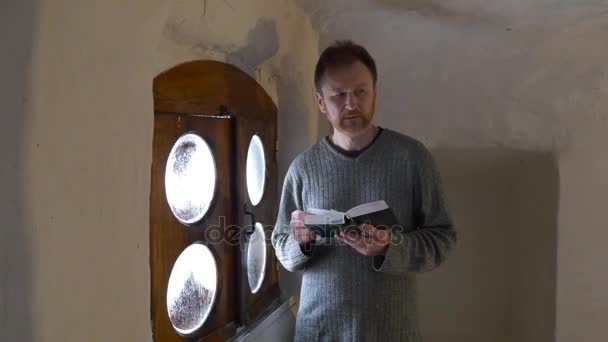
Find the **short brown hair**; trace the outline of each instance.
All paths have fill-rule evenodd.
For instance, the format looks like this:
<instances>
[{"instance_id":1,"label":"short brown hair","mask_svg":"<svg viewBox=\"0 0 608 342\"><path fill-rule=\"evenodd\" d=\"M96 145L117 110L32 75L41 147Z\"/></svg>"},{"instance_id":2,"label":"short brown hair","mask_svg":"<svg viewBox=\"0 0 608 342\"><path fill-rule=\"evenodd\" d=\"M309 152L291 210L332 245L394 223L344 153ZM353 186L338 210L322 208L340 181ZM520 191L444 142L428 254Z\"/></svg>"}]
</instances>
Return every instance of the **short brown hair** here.
<instances>
[{"instance_id":1,"label":"short brown hair","mask_svg":"<svg viewBox=\"0 0 608 342\"><path fill-rule=\"evenodd\" d=\"M319 92L321 91L321 80L328 69L341 66L347 66L359 61L365 65L372 74L374 85L375 87L377 80L377 71L375 62L367 50L363 47L349 40L335 41L331 46L327 47L320 56L315 69L314 81L316 90Z\"/></svg>"}]
</instances>

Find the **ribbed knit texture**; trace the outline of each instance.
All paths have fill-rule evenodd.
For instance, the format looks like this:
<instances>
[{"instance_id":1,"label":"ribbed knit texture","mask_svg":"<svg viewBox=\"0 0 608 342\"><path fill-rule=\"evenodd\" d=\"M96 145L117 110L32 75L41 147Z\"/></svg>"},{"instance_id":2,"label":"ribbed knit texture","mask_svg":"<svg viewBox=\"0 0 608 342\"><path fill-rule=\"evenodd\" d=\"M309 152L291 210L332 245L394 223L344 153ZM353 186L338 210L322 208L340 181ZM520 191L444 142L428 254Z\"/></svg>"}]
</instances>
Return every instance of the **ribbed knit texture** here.
<instances>
[{"instance_id":1,"label":"ribbed knit texture","mask_svg":"<svg viewBox=\"0 0 608 342\"><path fill-rule=\"evenodd\" d=\"M430 270L438 266L445 259L456 240L456 234L444 204L440 178L431 155L421 143L405 135L385 129L372 145L354 159L340 153L324 139L309 148L293 161L285 178L277 222L272 235L272 242L281 263L288 271L303 270L303 275L299 309L296 326L296 341L419 341L416 304L416 273ZM401 225L392 228L391 242L384 257L366 257L334 239L317 240L308 257L290 233L291 212L298 209L321 208L345 211L357 205L377 200L385 200L395 213Z\"/></svg>"}]
</instances>

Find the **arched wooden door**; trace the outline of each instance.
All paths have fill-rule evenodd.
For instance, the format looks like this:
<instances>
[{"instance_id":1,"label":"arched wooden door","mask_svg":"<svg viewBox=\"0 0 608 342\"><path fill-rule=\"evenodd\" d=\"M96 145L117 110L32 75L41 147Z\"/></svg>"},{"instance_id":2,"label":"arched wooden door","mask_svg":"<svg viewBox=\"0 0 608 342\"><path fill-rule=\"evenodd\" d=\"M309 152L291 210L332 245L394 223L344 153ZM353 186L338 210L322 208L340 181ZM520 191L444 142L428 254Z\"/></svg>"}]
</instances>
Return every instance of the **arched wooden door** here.
<instances>
[{"instance_id":1,"label":"arched wooden door","mask_svg":"<svg viewBox=\"0 0 608 342\"><path fill-rule=\"evenodd\" d=\"M231 65L213 61L196 61L177 66L154 78L154 125L152 179L150 209L151 312L154 341L223 341L234 335L239 327L244 327L260 318L279 296L277 265L270 239L277 208L277 169L276 164L277 110L271 99L254 79Z\"/></svg>"}]
</instances>

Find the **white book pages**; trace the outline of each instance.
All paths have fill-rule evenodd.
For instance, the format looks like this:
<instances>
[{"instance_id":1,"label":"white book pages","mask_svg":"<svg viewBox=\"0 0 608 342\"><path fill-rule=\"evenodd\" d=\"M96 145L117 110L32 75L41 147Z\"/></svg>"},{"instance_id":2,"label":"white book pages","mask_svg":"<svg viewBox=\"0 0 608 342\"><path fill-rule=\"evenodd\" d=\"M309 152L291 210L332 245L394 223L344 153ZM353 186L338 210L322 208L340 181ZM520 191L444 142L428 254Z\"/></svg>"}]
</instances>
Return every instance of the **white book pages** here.
<instances>
[{"instance_id":1,"label":"white book pages","mask_svg":"<svg viewBox=\"0 0 608 342\"><path fill-rule=\"evenodd\" d=\"M307 212L315 215L326 216L332 216L336 214L343 215L344 215L344 213L334 210L321 209L313 208L309 208L307 211Z\"/></svg>"},{"instance_id":2,"label":"white book pages","mask_svg":"<svg viewBox=\"0 0 608 342\"><path fill-rule=\"evenodd\" d=\"M384 200L380 200L378 201L362 204L352 208L346 212L346 216L350 218L359 216L379 211L384 210L390 208Z\"/></svg>"},{"instance_id":3,"label":"white book pages","mask_svg":"<svg viewBox=\"0 0 608 342\"><path fill-rule=\"evenodd\" d=\"M344 216L345 214L341 212L333 210L320 209L314 208L310 208L306 211L314 215L308 215L304 217L304 223L308 225L338 224L342 224L345 223Z\"/></svg>"}]
</instances>

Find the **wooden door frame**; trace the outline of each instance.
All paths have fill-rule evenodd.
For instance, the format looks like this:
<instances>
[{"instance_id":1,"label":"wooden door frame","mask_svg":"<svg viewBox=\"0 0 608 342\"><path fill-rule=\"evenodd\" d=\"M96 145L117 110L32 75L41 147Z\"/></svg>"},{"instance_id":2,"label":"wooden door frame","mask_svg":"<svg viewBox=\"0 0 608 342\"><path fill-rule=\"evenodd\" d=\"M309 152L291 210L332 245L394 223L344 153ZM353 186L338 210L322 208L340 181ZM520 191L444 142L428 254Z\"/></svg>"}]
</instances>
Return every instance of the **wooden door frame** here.
<instances>
[{"instance_id":1,"label":"wooden door frame","mask_svg":"<svg viewBox=\"0 0 608 342\"><path fill-rule=\"evenodd\" d=\"M276 194L277 184L276 155L277 123L277 108L263 88L251 77L234 66L216 61L194 61L178 65L158 75L153 81L154 111L159 114L173 113L177 115L188 115L229 116L235 119L233 133L238 148L234 150L234 165L244 171L243 148L246 156L247 145L243 146L249 135L256 132L255 126L263 123L266 134L272 141L264 141L267 165L271 165L267 178L269 186L265 187L265 198L270 198L272 209L265 209L262 215L266 225L273 224L276 218L277 202ZM272 246L267 244L268 253L266 278L263 284L264 291L255 297L241 292L238 302L239 324L247 324L260 317L266 306L279 297L277 262ZM236 177L235 181L239 203L235 203L232 212L234 216L233 224L242 226L245 224L244 211L251 208L244 186L243 177ZM153 252L155 235L150 231L151 296L165 298L165 293L154 278L156 269ZM234 329L227 327L222 331L218 331L202 340L222 341L234 333ZM248 288L248 283L242 284L243 278L237 275L237 289ZM153 213L150 212L150 225L153 226ZM155 301L151 301L151 316L154 311L153 305ZM153 334L156 329L153 316ZM243 306L252 305L252 310ZM237 255L238 261L242 260L241 256ZM243 267L238 267L242 275ZM246 129L252 125L254 129Z\"/></svg>"}]
</instances>

